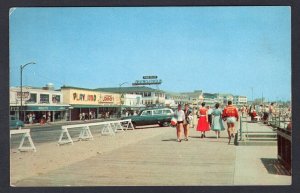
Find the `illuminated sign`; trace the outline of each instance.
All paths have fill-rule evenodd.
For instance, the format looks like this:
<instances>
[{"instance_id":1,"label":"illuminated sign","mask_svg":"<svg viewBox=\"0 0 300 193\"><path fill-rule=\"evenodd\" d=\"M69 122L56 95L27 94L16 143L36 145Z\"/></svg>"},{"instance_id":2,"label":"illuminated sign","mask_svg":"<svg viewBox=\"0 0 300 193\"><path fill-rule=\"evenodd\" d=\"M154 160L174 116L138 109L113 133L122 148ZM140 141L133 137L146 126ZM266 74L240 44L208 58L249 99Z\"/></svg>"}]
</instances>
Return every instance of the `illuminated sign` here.
<instances>
[{"instance_id":1,"label":"illuminated sign","mask_svg":"<svg viewBox=\"0 0 300 193\"><path fill-rule=\"evenodd\" d=\"M148 80L137 80L133 83L131 84L134 85L158 85L162 83L162 80L161 79L157 80L158 79L152 80L154 79L150 79Z\"/></svg>"},{"instance_id":2,"label":"illuminated sign","mask_svg":"<svg viewBox=\"0 0 300 193\"><path fill-rule=\"evenodd\" d=\"M143 76L143 79L157 79L159 77L157 76Z\"/></svg>"}]
</instances>

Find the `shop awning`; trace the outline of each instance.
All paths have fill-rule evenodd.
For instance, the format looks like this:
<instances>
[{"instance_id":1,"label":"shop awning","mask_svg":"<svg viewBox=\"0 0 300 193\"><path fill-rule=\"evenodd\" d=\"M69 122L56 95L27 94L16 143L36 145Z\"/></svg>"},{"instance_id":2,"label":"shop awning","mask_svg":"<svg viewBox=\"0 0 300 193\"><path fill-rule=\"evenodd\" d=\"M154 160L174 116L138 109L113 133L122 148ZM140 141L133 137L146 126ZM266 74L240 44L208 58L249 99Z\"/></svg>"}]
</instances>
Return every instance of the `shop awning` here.
<instances>
[{"instance_id":1,"label":"shop awning","mask_svg":"<svg viewBox=\"0 0 300 193\"><path fill-rule=\"evenodd\" d=\"M69 106L26 106L25 109L26 107L26 111L62 111L67 110Z\"/></svg>"},{"instance_id":2,"label":"shop awning","mask_svg":"<svg viewBox=\"0 0 300 193\"><path fill-rule=\"evenodd\" d=\"M98 108L105 107L103 108L110 107L118 107L119 109L120 105L70 105L74 108Z\"/></svg>"}]
</instances>

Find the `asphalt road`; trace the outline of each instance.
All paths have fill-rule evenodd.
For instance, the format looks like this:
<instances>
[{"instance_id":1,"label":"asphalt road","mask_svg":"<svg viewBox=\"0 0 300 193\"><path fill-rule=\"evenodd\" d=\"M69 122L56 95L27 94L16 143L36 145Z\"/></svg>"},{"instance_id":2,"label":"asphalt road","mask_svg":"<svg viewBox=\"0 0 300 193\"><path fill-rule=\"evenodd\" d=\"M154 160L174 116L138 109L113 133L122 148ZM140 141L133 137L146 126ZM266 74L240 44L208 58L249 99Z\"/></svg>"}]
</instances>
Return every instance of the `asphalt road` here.
<instances>
[{"instance_id":1,"label":"asphalt road","mask_svg":"<svg viewBox=\"0 0 300 193\"><path fill-rule=\"evenodd\" d=\"M42 126L38 125L28 126L24 127L24 129L30 129L30 131L31 137L35 145L43 143L52 142L58 141L61 133L61 125L65 125L81 124L85 122L63 122L65 123L46 124ZM22 136L23 135L12 135L10 139L10 148L16 148L19 146ZM71 128L73 129L69 129L69 132L70 136L76 140L80 133L80 128ZM101 128L97 127L90 127L91 131L94 136L94 133L99 133L100 135ZM96 122L101 122L105 120L93 120L91 121L87 121L87 123ZM25 144L26 146L26 142L29 142L26 139Z\"/></svg>"},{"instance_id":2,"label":"asphalt road","mask_svg":"<svg viewBox=\"0 0 300 193\"><path fill-rule=\"evenodd\" d=\"M31 137L35 146L36 146L43 143L54 142L58 142L61 132L61 125L65 125L81 124L85 122L64 122L66 123L58 124L48 124L41 126L33 126L31 127L27 126L23 128L25 129L29 128L30 130ZM18 148L19 145L22 137L22 135L12 135L10 139L10 148L13 149ZM72 128L68 130L70 135L72 139L76 141L76 140L79 136L81 128ZM101 129L102 131L102 126L92 126L94 127L90 127L91 132L94 137L100 135ZM159 127L159 125L151 125L147 126L137 127L137 129L144 129L156 127ZM93 121L89 121L86 123L97 122L101 122L105 120L91 120ZM29 143L27 139L26 139L24 143L24 147L25 146Z\"/></svg>"}]
</instances>

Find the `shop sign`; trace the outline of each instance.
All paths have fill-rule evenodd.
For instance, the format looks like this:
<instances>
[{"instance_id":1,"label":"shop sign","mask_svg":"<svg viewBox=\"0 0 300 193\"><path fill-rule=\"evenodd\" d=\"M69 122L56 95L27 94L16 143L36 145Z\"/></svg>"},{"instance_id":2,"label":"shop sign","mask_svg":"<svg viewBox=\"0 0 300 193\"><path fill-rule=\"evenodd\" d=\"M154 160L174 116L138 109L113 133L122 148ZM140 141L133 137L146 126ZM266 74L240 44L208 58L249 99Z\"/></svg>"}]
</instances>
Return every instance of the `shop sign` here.
<instances>
[{"instance_id":1,"label":"shop sign","mask_svg":"<svg viewBox=\"0 0 300 193\"><path fill-rule=\"evenodd\" d=\"M157 79L159 77L157 76L143 76L143 79Z\"/></svg>"},{"instance_id":2,"label":"shop sign","mask_svg":"<svg viewBox=\"0 0 300 193\"><path fill-rule=\"evenodd\" d=\"M73 100L78 101L96 101L97 98L95 94L90 94L78 93L74 92L73 95Z\"/></svg>"},{"instance_id":3,"label":"shop sign","mask_svg":"<svg viewBox=\"0 0 300 193\"><path fill-rule=\"evenodd\" d=\"M114 101L114 96L112 95L100 95L100 100L97 102L102 103L113 103Z\"/></svg>"},{"instance_id":4,"label":"shop sign","mask_svg":"<svg viewBox=\"0 0 300 193\"><path fill-rule=\"evenodd\" d=\"M159 80L155 79L146 79L144 80L137 80L133 83L131 84L134 85L158 85L162 83L162 81L160 78Z\"/></svg>"},{"instance_id":5,"label":"shop sign","mask_svg":"<svg viewBox=\"0 0 300 193\"><path fill-rule=\"evenodd\" d=\"M22 92L23 93L22 98L23 101L29 100L30 98L30 93L28 92ZM18 92L16 93L17 97L16 95L17 100L21 100L21 92Z\"/></svg>"},{"instance_id":6,"label":"shop sign","mask_svg":"<svg viewBox=\"0 0 300 193\"><path fill-rule=\"evenodd\" d=\"M27 110L36 111L59 111L66 110L66 107L64 106L27 106Z\"/></svg>"}]
</instances>

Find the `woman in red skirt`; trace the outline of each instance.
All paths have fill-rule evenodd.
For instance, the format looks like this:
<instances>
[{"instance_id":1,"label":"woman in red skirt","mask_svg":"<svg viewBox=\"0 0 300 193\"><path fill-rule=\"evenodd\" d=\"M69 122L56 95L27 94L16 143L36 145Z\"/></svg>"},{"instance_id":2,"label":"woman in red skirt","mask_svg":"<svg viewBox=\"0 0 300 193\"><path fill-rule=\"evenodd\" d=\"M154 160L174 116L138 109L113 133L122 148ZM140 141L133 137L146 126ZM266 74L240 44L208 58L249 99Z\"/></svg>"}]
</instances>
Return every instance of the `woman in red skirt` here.
<instances>
[{"instance_id":1,"label":"woman in red skirt","mask_svg":"<svg viewBox=\"0 0 300 193\"><path fill-rule=\"evenodd\" d=\"M201 133L201 138L206 137L205 134L205 132L210 130L210 127L208 121L208 115L207 111L209 111L205 108L205 104L204 102L200 105L203 107L200 107L199 112L199 117L198 122L197 131L200 131Z\"/></svg>"}]
</instances>

